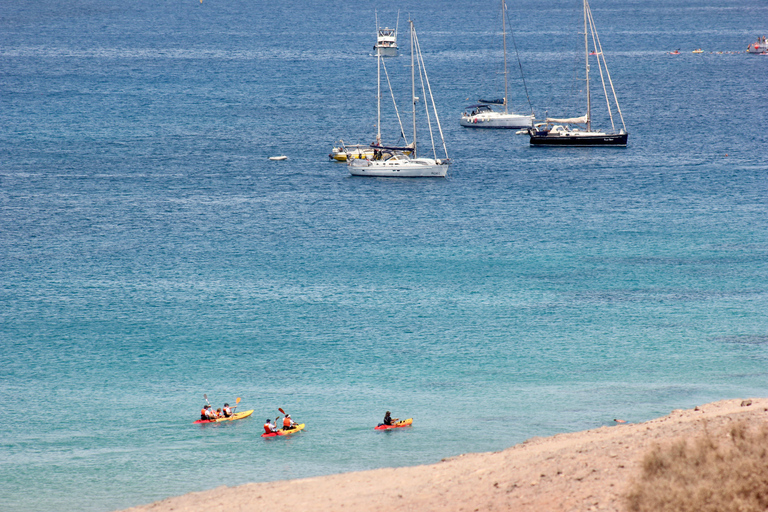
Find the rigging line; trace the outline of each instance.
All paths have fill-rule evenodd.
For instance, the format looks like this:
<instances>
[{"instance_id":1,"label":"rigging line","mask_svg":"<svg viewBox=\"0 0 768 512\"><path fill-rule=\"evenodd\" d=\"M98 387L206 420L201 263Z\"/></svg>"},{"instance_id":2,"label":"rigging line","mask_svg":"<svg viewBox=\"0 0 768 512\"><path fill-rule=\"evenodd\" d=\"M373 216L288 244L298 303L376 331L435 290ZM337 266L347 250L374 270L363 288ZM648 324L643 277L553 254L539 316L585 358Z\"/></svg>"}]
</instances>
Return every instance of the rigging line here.
<instances>
[{"instance_id":1,"label":"rigging line","mask_svg":"<svg viewBox=\"0 0 768 512\"><path fill-rule=\"evenodd\" d=\"M600 41L596 30L593 31L595 39L596 37L597 44L599 47L599 53L602 57L603 64L605 67L606 74L611 88L614 99L618 113L624 129L626 132L626 127L615 90L612 81L607 65ZM590 19L592 18L591 9L590 10ZM594 28L594 21L592 21L593 26ZM607 93L606 96L607 99ZM610 107L609 110L610 113Z\"/></svg>"},{"instance_id":2,"label":"rigging line","mask_svg":"<svg viewBox=\"0 0 768 512\"><path fill-rule=\"evenodd\" d=\"M401 137L405 142L407 146L408 142L404 132L404 130L400 115L398 110L393 92L387 70L384 60L381 60L382 66L385 72L385 75L394 107L395 111L400 127Z\"/></svg>"},{"instance_id":3,"label":"rigging line","mask_svg":"<svg viewBox=\"0 0 768 512\"><path fill-rule=\"evenodd\" d=\"M422 54L420 49L420 45L416 31L414 30L414 37L417 60L419 71L419 76L421 84L422 97L425 98L427 91L424 85L424 77L423 72L424 70ZM433 157L437 159L433 135L431 125L431 118L429 114L428 105L425 99L423 102L425 106L425 112L433 150Z\"/></svg>"},{"instance_id":4,"label":"rigging line","mask_svg":"<svg viewBox=\"0 0 768 512\"><path fill-rule=\"evenodd\" d=\"M597 34L591 10L587 1L587 13L589 24L589 28L591 32L593 45L596 54L599 72L609 115L613 131L616 132L611 106L605 84L605 80L603 74L603 66L605 66L607 71L607 67L603 56L602 65L601 63L602 49L597 38Z\"/></svg>"},{"instance_id":5,"label":"rigging line","mask_svg":"<svg viewBox=\"0 0 768 512\"><path fill-rule=\"evenodd\" d=\"M514 46L517 59L525 91L531 114L535 116L531 102L526 82L524 75L520 58L516 43L509 18L508 14L506 17L506 21L510 28L509 32ZM505 11L508 9L505 1L504 6ZM506 97L505 99L505 103L509 103Z\"/></svg>"},{"instance_id":6,"label":"rigging line","mask_svg":"<svg viewBox=\"0 0 768 512\"><path fill-rule=\"evenodd\" d=\"M423 62L423 56L419 46L419 54L421 61L421 66L424 71L424 75L426 79L427 86L429 90L430 99L432 104L433 109L437 126L441 137L441 141L443 145L446 158L448 158L447 148L445 142L444 137L434 99L431 89L431 85L428 79L427 72L426 68ZM436 159L436 152L435 157Z\"/></svg>"}]
</instances>

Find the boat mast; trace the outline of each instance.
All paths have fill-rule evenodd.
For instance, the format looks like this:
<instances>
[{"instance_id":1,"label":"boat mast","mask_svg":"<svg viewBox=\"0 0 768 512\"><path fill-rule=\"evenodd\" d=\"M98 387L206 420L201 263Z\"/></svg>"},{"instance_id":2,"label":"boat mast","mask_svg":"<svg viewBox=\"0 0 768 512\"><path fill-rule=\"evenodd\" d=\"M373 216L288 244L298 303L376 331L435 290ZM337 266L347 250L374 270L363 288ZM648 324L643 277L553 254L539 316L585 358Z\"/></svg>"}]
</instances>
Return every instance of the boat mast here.
<instances>
[{"instance_id":1,"label":"boat mast","mask_svg":"<svg viewBox=\"0 0 768 512\"><path fill-rule=\"evenodd\" d=\"M395 43L396 45L398 31L399 29L399 14L400 10L398 10L397 20L396 24L395 35Z\"/></svg>"},{"instance_id":2,"label":"boat mast","mask_svg":"<svg viewBox=\"0 0 768 512\"><path fill-rule=\"evenodd\" d=\"M417 98L415 94L415 64L414 41L414 30L413 21L409 18L410 31L411 41L410 40L411 48L411 62L412 94L412 108L413 130L413 158L417 158L417 145L416 122L416 104Z\"/></svg>"},{"instance_id":3,"label":"boat mast","mask_svg":"<svg viewBox=\"0 0 768 512\"><path fill-rule=\"evenodd\" d=\"M502 0L502 14L503 36L504 67L504 79L505 85L504 96L503 101L504 99L505 114L508 113L508 103L507 99L508 95L508 82L507 59L506 36L506 30L505 13L506 9L505 0Z\"/></svg>"},{"instance_id":4,"label":"boat mast","mask_svg":"<svg viewBox=\"0 0 768 512\"><path fill-rule=\"evenodd\" d=\"M381 121L381 98L380 85L381 63L381 52L377 50L377 130L376 141L377 145L381 145L381 133L380 129Z\"/></svg>"},{"instance_id":5,"label":"boat mast","mask_svg":"<svg viewBox=\"0 0 768 512\"><path fill-rule=\"evenodd\" d=\"M585 52L585 72L586 80L587 102L587 122L586 127L587 131L591 131L591 103L589 75L589 68L590 70L589 61L588 39L587 28L587 11L588 7L587 0L583 0L584 20L584 30Z\"/></svg>"},{"instance_id":6,"label":"boat mast","mask_svg":"<svg viewBox=\"0 0 768 512\"><path fill-rule=\"evenodd\" d=\"M377 56L377 127L376 144L381 146L381 134L380 130L381 120L381 98L380 85L381 63L381 48L378 47L378 31L379 33L378 25L377 12L376 14L376 22L377 44L376 50Z\"/></svg>"}]
</instances>

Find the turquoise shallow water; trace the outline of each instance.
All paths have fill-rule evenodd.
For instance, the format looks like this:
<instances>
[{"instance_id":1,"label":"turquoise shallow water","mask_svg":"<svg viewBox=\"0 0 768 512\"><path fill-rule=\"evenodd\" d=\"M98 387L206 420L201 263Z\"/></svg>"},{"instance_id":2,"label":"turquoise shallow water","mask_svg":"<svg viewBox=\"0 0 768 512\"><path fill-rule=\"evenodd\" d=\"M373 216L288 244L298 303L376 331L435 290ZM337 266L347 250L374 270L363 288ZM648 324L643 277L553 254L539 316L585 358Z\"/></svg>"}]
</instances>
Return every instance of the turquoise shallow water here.
<instances>
[{"instance_id":1,"label":"turquoise shallow water","mask_svg":"<svg viewBox=\"0 0 768 512\"><path fill-rule=\"evenodd\" d=\"M631 137L627 149L531 148L519 135L461 129L456 118L468 101L500 83L492 65L499 59L495 6L468 10L464 2L423 2L412 8L454 164L445 180L355 179L325 156L337 138L365 141L374 137L375 66L370 56L374 5L310 2L303 9L246 2L108 5L80 0L64 5L2 4L0 24L0 392L9 419L0 426L0 502L16 511L111 510L215 486L432 462L464 452L503 449L527 438L608 425L616 417L639 422L681 408L725 398L767 395L768 226L765 94L759 89L768 58L710 51L743 51L763 28L765 4L632 2L592 4ZM539 115L564 109L576 52L552 43L579 16L567 6L521 2L511 13L533 107ZM256 409L252 419L212 426L192 426L205 392L217 406L242 396L241 409ZM277 416L280 406L308 425L305 433L290 439L259 439L263 418ZM384 434L371 430L387 410L416 420L412 429ZM406 58L387 61L395 83L407 82ZM526 104L520 82L513 80L512 105ZM269 162L273 154L288 154L288 162ZM378 13L390 26L397 11Z\"/></svg>"}]
</instances>

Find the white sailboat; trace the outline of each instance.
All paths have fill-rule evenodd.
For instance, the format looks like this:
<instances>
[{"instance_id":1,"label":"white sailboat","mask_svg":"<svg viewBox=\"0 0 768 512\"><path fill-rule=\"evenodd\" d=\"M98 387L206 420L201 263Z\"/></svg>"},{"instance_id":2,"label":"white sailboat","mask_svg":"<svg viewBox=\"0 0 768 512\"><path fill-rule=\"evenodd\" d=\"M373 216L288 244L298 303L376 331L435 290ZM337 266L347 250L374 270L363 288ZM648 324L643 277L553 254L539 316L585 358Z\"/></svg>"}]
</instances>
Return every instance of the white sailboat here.
<instances>
[{"instance_id":1,"label":"white sailboat","mask_svg":"<svg viewBox=\"0 0 768 512\"><path fill-rule=\"evenodd\" d=\"M424 64L420 46L413 22L409 18L411 41L411 60L413 135L413 140L409 147L411 155L406 154L403 148L395 148L382 146L380 142L380 133L377 134L377 144L374 148L375 152L374 157L369 159L355 159L350 156L347 160L348 169L352 175L359 176L394 177L445 177L450 164L444 139L427 74ZM429 106L425 102L426 117L432 142L433 158L417 157L416 103L419 99L416 95L416 73L417 65L422 89L422 96L429 95L436 123L442 142L445 158L438 159L435 147ZM380 119L380 94L378 98L379 117Z\"/></svg>"},{"instance_id":2,"label":"white sailboat","mask_svg":"<svg viewBox=\"0 0 768 512\"><path fill-rule=\"evenodd\" d=\"M578 117L562 118L546 118L545 123L538 123L534 127L526 129L532 146L627 146L628 135L613 84L607 68L603 51L595 26L590 7L587 0L583 0L585 65L586 94L587 114ZM592 128L592 108L590 86L590 65L589 60L590 54L596 57L598 67L612 128L610 132ZM623 127L617 132L615 126L611 103L611 98L606 87L606 78L610 88L614 103ZM589 44L590 34L594 50L590 53ZM585 129L575 126L570 125L583 125Z\"/></svg>"},{"instance_id":3,"label":"white sailboat","mask_svg":"<svg viewBox=\"0 0 768 512\"><path fill-rule=\"evenodd\" d=\"M534 114L521 114L509 112L508 101L508 80L506 34L506 3L502 0L503 51L504 55L504 97L500 100L487 101L481 100L479 104L469 106L460 119L460 126L478 128L523 128L533 126ZM491 105L502 105L504 109L503 113L492 109Z\"/></svg>"}]
</instances>

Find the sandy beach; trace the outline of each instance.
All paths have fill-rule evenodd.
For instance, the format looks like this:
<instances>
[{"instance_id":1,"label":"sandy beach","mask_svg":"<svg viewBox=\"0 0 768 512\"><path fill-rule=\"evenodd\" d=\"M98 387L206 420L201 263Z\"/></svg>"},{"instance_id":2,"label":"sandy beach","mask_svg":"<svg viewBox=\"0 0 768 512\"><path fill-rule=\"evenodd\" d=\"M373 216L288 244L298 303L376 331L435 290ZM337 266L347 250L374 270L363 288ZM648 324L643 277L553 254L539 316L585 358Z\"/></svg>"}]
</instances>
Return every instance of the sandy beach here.
<instances>
[{"instance_id":1,"label":"sandy beach","mask_svg":"<svg viewBox=\"0 0 768 512\"><path fill-rule=\"evenodd\" d=\"M681 438L690 439L704 431L717 432L726 426L742 420L755 425L768 421L768 398L727 400L699 406L693 409L673 411L667 416L637 424L627 423L580 432L561 434L546 438L533 438L499 452L468 454L444 460L436 464L394 469L383 469L295 480L248 484L236 487L224 487L167 499L127 510L131 512L150 511L154 512L311 510L316 512L345 510L368 511L410 510L429 511L594 511L626 511L624 500L628 485L639 474L643 457L654 445L670 443Z\"/></svg>"}]
</instances>

